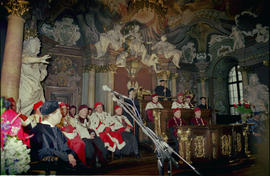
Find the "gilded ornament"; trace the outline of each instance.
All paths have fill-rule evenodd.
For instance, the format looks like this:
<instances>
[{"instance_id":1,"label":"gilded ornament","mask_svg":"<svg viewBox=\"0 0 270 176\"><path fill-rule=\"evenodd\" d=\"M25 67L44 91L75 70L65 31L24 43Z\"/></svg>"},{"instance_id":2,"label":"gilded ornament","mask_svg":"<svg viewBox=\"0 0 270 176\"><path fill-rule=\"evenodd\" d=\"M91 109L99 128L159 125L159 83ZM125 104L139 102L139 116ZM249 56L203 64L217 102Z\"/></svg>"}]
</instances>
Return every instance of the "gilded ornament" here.
<instances>
[{"instance_id":1,"label":"gilded ornament","mask_svg":"<svg viewBox=\"0 0 270 176\"><path fill-rule=\"evenodd\" d=\"M29 2L24 0L9 0L6 4L5 6L8 11L11 15L19 16L19 17L23 16L25 12L29 11L29 7L28 6Z\"/></svg>"},{"instance_id":2,"label":"gilded ornament","mask_svg":"<svg viewBox=\"0 0 270 176\"><path fill-rule=\"evenodd\" d=\"M231 135L223 135L221 138L221 151L223 155L230 155L231 153Z\"/></svg>"},{"instance_id":3,"label":"gilded ornament","mask_svg":"<svg viewBox=\"0 0 270 176\"><path fill-rule=\"evenodd\" d=\"M236 144L237 144L236 148L237 152L241 152L242 148L241 138L241 134L239 133L237 133L236 136Z\"/></svg>"},{"instance_id":4,"label":"gilded ornament","mask_svg":"<svg viewBox=\"0 0 270 176\"><path fill-rule=\"evenodd\" d=\"M109 71L115 72L117 68L117 66L113 64L102 65L90 64L86 66L85 66L84 70L87 71L95 70L96 73L98 73L111 72Z\"/></svg>"},{"instance_id":5,"label":"gilded ornament","mask_svg":"<svg viewBox=\"0 0 270 176\"><path fill-rule=\"evenodd\" d=\"M202 136L196 136L194 139L194 143L195 147L194 152L195 150L195 156L199 158L204 157L205 157L205 138Z\"/></svg>"}]
</instances>

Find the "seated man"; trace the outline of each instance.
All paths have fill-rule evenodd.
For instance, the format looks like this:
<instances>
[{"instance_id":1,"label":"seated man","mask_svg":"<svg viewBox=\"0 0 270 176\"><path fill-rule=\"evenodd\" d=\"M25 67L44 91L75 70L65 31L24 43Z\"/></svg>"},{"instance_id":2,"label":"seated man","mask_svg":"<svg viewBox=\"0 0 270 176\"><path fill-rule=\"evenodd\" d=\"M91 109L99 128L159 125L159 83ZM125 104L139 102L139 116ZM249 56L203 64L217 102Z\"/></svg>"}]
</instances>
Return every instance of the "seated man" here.
<instances>
[{"instance_id":1,"label":"seated man","mask_svg":"<svg viewBox=\"0 0 270 176\"><path fill-rule=\"evenodd\" d=\"M198 106L200 109L211 109L208 105L207 103L206 105L206 97L200 97L201 104Z\"/></svg>"},{"instance_id":2,"label":"seated man","mask_svg":"<svg viewBox=\"0 0 270 176\"><path fill-rule=\"evenodd\" d=\"M207 125L207 121L205 121L205 120L201 118L201 109L197 107L194 109L195 117L191 119L191 124L195 126L197 125L198 126L203 125L201 126Z\"/></svg>"},{"instance_id":3,"label":"seated man","mask_svg":"<svg viewBox=\"0 0 270 176\"><path fill-rule=\"evenodd\" d=\"M174 144L174 150L178 152L179 150L179 146L177 138L177 130L182 126L187 125L185 121L181 117L181 109L179 108L175 108L177 109L173 109L174 116L168 121L168 125L170 134L170 136L173 140Z\"/></svg>"},{"instance_id":4,"label":"seated man","mask_svg":"<svg viewBox=\"0 0 270 176\"><path fill-rule=\"evenodd\" d=\"M149 122L153 122L154 120L153 113L153 109L162 109L164 108L160 102L159 101L158 96L157 94L153 94L152 97L152 101L147 103L145 109L145 110L147 114L148 120Z\"/></svg>"},{"instance_id":5,"label":"seated man","mask_svg":"<svg viewBox=\"0 0 270 176\"><path fill-rule=\"evenodd\" d=\"M159 97L160 100L163 100L164 97L169 97L170 99L171 95L171 91L165 86L166 84L165 80L160 80L160 85L155 88L155 92Z\"/></svg>"},{"instance_id":6,"label":"seated man","mask_svg":"<svg viewBox=\"0 0 270 176\"><path fill-rule=\"evenodd\" d=\"M75 105L71 105L73 106L70 106L69 115L70 117L74 118L76 114L76 111L77 109Z\"/></svg>"},{"instance_id":7,"label":"seated man","mask_svg":"<svg viewBox=\"0 0 270 176\"><path fill-rule=\"evenodd\" d=\"M63 103L61 103L60 106L62 117L61 121L57 126L63 133L67 138L68 139L67 144L77 155L80 160L86 165L87 165L85 157L85 144L83 140L80 137L76 130L69 122L70 122L67 110L67 105Z\"/></svg>"},{"instance_id":8,"label":"seated man","mask_svg":"<svg viewBox=\"0 0 270 176\"><path fill-rule=\"evenodd\" d=\"M136 154L134 155L137 157L139 157L138 146L138 144L135 136L132 134L133 126L127 118L123 115L122 114L123 111L121 107L117 105L114 107L116 115L112 117L113 118L115 122L114 126L111 128L114 130L116 130L120 132L122 136L123 139L126 143L125 147L120 150L120 153L124 155Z\"/></svg>"},{"instance_id":9,"label":"seated man","mask_svg":"<svg viewBox=\"0 0 270 176\"><path fill-rule=\"evenodd\" d=\"M182 93L178 93L177 96L177 100L172 103L172 105L171 109L182 108L184 107L184 100L183 102L184 94Z\"/></svg>"},{"instance_id":10,"label":"seated man","mask_svg":"<svg viewBox=\"0 0 270 176\"><path fill-rule=\"evenodd\" d=\"M263 136L265 132L265 127L261 120L260 119L260 112L255 112L253 118L248 119L246 122L252 124L249 127L249 140L250 151L253 153L257 153L258 151L258 144L262 143L263 139Z\"/></svg>"},{"instance_id":11,"label":"seated man","mask_svg":"<svg viewBox=\"0 0 270 176\"><path fill-rule=\"evenodd\" d=\"M86 167L78 158L74 151L69 148L67 144L67 139L64 135L56 126L56 124L60 123L62 116L59 107L58 102L54 101L47 101L41 106L40 111L43 116L43 122L39 123L33 128L31 132L34 136L30 139L31 145L31 153L30 153L32 161L51 160L57 161L54 166L52 164L53 169L57 171L57 174L62 173L60 174L80 173L86 171Z\"/></svg>"},{"instance_id":12,"label":"seated man","mask_svg":"<svg viewBox=\"0 0 270 176\"><path fill-rule=\"evenodd\" d=\"M75 127L82 140L84 141L85 145L85 154L86 162L88 166L95 166L96 162L96 156L98 159L100 163L101 161L101 164L106 164L106 160L107 150L104 143L99 137L94 134L91 133L94 131L89 128L90 124L90 120L88 118L88 106L86 105L81 105L78 110L78 115L76 115L76 119L77 119L74 127Z\"/></svg>"},{"instance_id":13,"label":"seated man","mask_svg":"<svg viewBox=\"0 0 270 176\"><path fill-rule=\"evenodd\" d=\"M113 132L112 128L114 125L114 121L109 113L104 112L103 109L103 105L101 102L97 102L94 106L95 111L90 117L90 129L96 130L95 131L97 136L99 136L104 143L108 150L112 152L115 152L116 148L120 150L126 145L125 141L123 140L120 132L114 131Z\"/></svg>"},{"instance_id":14,"label":"seated man","mask_svg":"<svg viewBox=\"0 0 270 176\"><path fill-rule=\"evenodd\" d=\"M194 106L191 102L191 95L190 97L189 95L185 97L185 101L183 107L184 108L189 109L193 109L194 107Z\"/></svg>"}]
</instances>

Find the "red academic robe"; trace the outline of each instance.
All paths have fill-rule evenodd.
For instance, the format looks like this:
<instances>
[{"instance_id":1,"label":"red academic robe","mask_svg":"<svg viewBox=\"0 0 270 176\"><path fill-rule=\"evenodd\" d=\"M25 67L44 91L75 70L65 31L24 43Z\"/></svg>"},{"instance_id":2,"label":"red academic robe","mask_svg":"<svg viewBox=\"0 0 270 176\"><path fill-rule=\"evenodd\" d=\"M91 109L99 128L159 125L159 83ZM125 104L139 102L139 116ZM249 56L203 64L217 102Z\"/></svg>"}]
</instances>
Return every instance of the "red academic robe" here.
<instances>
[{"instance_id":1,"label":"red academic robe","mask_svg":"<svg viewBox=\"0 0 270 176\"><path fill-rule=\"evenodd\" d=\"M205 119L199 118L195 118L195 117L191 119L191 124L194 125L200 126L201 125L207 125L208 124L207 121L203 120Z\"/></svg>"},{"instance_id":2,"label":"red academic robe","mask_svg":"<svg viewBox=\"0 0 270 176\"><path fill-rule=\"evenodd\" d=\"M82 140L78 134L77 133L77 137L76 135L73 139L69 139L67 136L68 140L67 143L68 147L72 149L77 155L80 160L86 165L88 164L86 164L85 153L85 144L83 140ZM61 129L61 131L68 133L71 133L76 129L69 124L68 126L63 126Z\"/></svg>"},{"instance_id":3,"label":"red academic robe","mask_svg":"<svg viewBox=\"0 0 270 176\"><path fill-rule=\"evenodd\" d=\"M181 119L175 117L171 118L168 122L168 127L170 128L174 128L173 135L176 136L177 136L177 127L183 126L187 125L185 121L183 120L185 119L179 118Z\"/></svg>"}]
</instances>

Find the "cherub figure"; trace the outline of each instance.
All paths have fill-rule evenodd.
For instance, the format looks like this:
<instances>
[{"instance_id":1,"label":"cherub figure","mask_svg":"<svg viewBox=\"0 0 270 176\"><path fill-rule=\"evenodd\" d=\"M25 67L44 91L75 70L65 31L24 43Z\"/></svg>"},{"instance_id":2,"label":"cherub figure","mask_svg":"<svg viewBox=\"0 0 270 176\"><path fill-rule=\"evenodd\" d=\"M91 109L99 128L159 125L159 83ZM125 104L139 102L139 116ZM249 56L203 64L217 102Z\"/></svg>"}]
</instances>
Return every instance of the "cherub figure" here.
<instances>
[{"instance_id":1,"label":"cherub figure","mask_svg":"<svg viewBox=\"0 0 270 176\"><path fill-rule=\"evenodd\" d=\"M24 41L23 43L22 64L21 71L20 84L19 95L20 105L19 105L21 113L25 114L26 115L30 115L31 112L34 104L35 103L41 100L45 101L43 90L41 83L41 81L43 81L47 75L47 64L50 63L46 60L51 57L48 55L44 55L43 57L39 57L37 56L40 51L40 40L36 37L34 38L30 37L29 39Z\"/></svg>"}]
</instances>

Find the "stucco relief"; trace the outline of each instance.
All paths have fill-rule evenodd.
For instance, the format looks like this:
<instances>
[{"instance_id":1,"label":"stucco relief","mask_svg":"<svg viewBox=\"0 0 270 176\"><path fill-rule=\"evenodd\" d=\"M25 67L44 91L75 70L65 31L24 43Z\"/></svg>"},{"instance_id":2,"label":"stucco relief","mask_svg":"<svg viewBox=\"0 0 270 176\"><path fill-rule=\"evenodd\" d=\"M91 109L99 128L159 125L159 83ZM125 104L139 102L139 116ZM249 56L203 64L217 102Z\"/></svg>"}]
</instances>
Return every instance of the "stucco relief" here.
<instances>
[{"instance_id":1,"label":"stucco relief","mask_svg":"<svg viewBox=\"0 0 270 176\"><path fill-rule=\"evenodd\" d=\"M77 89L80 93L80 89L81 85L80 84L81 78L80 74L81 70L80 63L75 59L67 58L69 57L58 56L52 60L52 62L48 70L49 74L49 75L45 82L47 86L66 87Z\"/></svg>"},{"instance_id":2,"label":"stucco relief","mask_svg":"<svg viewBox=\"0 0 270 176\"><path fill-rule=\"evenodd\" d=\"M64 18L60 21L56 21L53 28L51 26L47 24L43 24L43 25L41 28L41 32L45 35L53 39L61 44L61 45L72 46L76 45L77 41L79 40L81 35L79 29L78 25L74 24L73 19L71 18Z\"/></svg>"}]
</instances>

